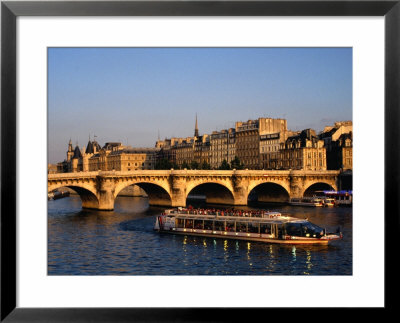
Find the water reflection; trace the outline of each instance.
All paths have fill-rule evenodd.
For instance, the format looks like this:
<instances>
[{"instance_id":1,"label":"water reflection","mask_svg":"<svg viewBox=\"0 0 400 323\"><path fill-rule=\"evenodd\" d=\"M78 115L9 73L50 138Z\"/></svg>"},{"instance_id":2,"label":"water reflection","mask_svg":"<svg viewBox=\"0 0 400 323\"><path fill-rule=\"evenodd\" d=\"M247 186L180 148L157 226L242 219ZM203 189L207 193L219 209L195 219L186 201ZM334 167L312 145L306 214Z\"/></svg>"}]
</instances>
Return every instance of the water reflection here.
<instances>
[{"instance_id":1,"label":"water reflection","mask_svg":"<svg viewBox=\"0 0 400 323\"><path fill-rule=\"evenodd\" d=\"M304 273L308 275L310 274L310 271L313 265L312 266L311 259L311 254L310 250L306 250L306 259L307 271Z\"/></svg>"},{"instance_id":2,"label":"water reflection","mask_svg":"<svg viewBox=\"0 0 400 323\"><path fill-rule=\"evenodd\" d=\"M293 262L296 262L296 246L293 246L292 249Z\"/></svg>"},{"instance_id":3,"label":"water reflection","mask_svg":"<svg viewBox=\"0 0 400 323\"><path fill-rule=\"evenodd\" d=\"M335 246L287 246L235 240L184 236L180 235L162 234L153 231L155 216L164 210L159 207L149 207L147 199L141 198L117 198L114 212L104 212L89 210L81 210L80 197L72 196L68 198L48 202L48 274L53 275L352 275L352 223L351 208L340 208L328 209L275 206L275 210L298 217L308 217L310 221L333 231L340 224L345 238Z\"/></svg>"}]
</instances>

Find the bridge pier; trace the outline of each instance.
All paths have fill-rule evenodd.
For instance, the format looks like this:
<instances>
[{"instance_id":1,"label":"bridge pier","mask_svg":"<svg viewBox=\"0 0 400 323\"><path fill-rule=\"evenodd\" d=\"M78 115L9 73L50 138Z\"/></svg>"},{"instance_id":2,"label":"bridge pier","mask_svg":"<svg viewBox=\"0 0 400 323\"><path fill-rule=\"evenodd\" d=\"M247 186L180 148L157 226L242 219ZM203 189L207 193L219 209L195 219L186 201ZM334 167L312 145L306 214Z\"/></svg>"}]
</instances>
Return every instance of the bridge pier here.
<instances>
[{"instance_id":1,"label":"bridge pier","mask_svg":"<svg viewBox=\"0 0 400 323\"><path fill-rule=\"evenodd\" d=\"M171 205L172 207L176 207L180 206L182 207L186 206L186 197L185 193L179 190L177 191L173 191L172 194L172 201Z\"/></svg>"},{"instance_id":2,"label":"bridge pier","mask_svg":"<svg viewBox=\"0 0 400 323\"><path fill-rule=\"evenodd\" d=\"M185 178L176 176L172 176L171 201L171 206L175 207L182 206L182 207L186 206L186 182Z\"/></svg>"},{"instance_id":3,"label":"bridge pier","mask_svg":"<svg viewBox=\"0 0 400 323\"><path fill-rule=\"evenodd\" d=\"M105 178L103 179L99 179L98 185L100 186L98 197L99 204L98 208L99 210L110 211L114 209L114 204L115 200L114 195L115 186L114 182L110 179L109 178Z\"/></svg>"},{"instance_id":4,"label":"bridge pier","mask_svg":"<svg viewBox=\"0 0 400 323\"><path fill-rule=\"evenodd\" d=\"M247 177L239 176L235 175L233 176L232 177L233 191L234 201L234 205L240 206L241 205L247 205L248 203L249 185L249 181Z\"/></svg>"},{"instance_id":5,"label":"bridge pier","mask_svg":"<svg viewBox=\"0 0 400 323\"><path fill-rule=\"evenodd\" d=\"M239 189L234 191L234 196L233 205L239 206L243 205L247 205L248 201L248 196L247 192L243 189Z\"/></svg>"}]
</instances>

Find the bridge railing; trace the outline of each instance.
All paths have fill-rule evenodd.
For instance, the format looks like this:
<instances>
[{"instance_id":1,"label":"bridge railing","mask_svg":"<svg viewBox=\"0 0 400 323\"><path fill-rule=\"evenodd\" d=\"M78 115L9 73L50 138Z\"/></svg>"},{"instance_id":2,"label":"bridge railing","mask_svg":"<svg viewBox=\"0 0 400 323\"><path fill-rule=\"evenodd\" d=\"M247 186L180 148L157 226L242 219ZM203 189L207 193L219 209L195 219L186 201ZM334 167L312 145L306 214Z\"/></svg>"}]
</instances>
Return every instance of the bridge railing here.
<instances>
[{"instance_id":1,"label":"bridge railing","mask_svg":"<svg viewBox=\"0 0 400 323\"><path fill-rule=\"evenodd\" d=\"M91 177L95 177L99 175L99 172L97 171L93 171L95 172L76 172L64 173L48 174L48 180L54 179L69 178L76 178Z\"/></svg>"},{"instance_id":2,"label":"bridge railing","mask_svg":"<svg viewBox=\"0 0 400 323\"><path fill-rule=\"evenodd\" d=\"M140 175L153 176L186 175L191 176L195 175L204 176L210 175L215 176L230 176L234 175L243 176L264 176L272 175L300 176L323 175L331 175L336 176L340 174L340 170L325 170L321 171L299 170L185 170L176 170L173 169L169 170L143 170L121 171L100 171L84 172L64 173L48 174L48 180L68 178L83 178L101 176L125 176Z\"/></svg>"}]
</instances>

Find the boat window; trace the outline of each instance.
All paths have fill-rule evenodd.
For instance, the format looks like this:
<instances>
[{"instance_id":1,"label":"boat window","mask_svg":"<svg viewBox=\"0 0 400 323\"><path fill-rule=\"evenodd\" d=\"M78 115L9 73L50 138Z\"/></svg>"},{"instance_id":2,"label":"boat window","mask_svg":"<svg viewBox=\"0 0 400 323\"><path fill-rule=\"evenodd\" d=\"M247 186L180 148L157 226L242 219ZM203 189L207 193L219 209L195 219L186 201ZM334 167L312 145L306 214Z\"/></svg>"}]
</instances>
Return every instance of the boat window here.
<instances>
[{"instance_id":1,"label":"boat window","mask_svg":"<svg viewBox=\"0 0 400 323\"><path fill-rule=\"evenodd\" d=\"M226 224L225 231L234 232L235 230L235 222L233 221L226 221Z\"/></svg>"},{"instance_id":2,"label":"boat window","mask_svg":"<svg viewBox=\"0 0 400 323\"><path fill-rule=\"evenodd\" d=\"M194 228L197 229L203 229L203 220L194 220Z\"/></svg>"},{"instance_id":3,"label":"boat window","mask_svg":"<svg viewBox=\"0 0 400 323\"><path fill-rule=\"evenodd\" d=\"M287 223L285 226L286 230L286 234L292 236L302 236L302 227L300 223Z\"/></svg>"},{"instance_id":4,"label":"boat window","mask_svg":"<svg viewBox=\"0 0 400 323\"><path fill-rule=\"evenodd\" d=\"M218 231L225 231L225 221L215 221L215 230Z\"/></svg>"},{"instance_id":5,"label":"boat window","mask_svg":"<svg viewBox=\"0 0 400 323\"><path fill-rule=\"evenodd\" d=\"M180 228L184 228L184 219L178 219L180 218L176 219L176 227Z\"/></svg>"},{"instance_id":6,"label":"boat window","mask_svg":"<svg viewBox=\"0 0 400 323\"><path fill-rule=\"evenodd\" d=\"M237 222L236 225L236 232L247 232L247 223L245 222Z\"/></svg>"},{"instance_id":7,"label":"boat window","mask_svg":"<svg viewBox=\"0 0 400 323\"><path fill-rule=\"evenodd\" d=\"M213 221L211 220L205 220L204 223L204 229L207 230L212 230L213 228Z\"/></svg>"},{"instance_id":8,"label":"boat window","mask_svg":"<svg viewBox=\"0 0 400 323\"><path fill-rule=\"evenodd\" d=\"M324 230L320 227L316 225L309 222L302 224L302 235L308 237L314 237L314 235L318 238L322 236L324 232Z\"/></svg>"},{"instance_id":9,"label":"boat window","mask_svg":"<svg viewBox=\"0 0 400 323\"><path fill-rule=\"evenodd\" d=\"M251 233L259 233L259 223L250 222L249 224L248 222L248 232Z\"/></svg>"},{"instance_id":10,"label":"boat window","mask_svg":"<svg viewBox=\"0 0 400 323\"><path fill-rule=\"evenodd\" d=\"M265 234L271 234L271 224L261 223L260 226L260 233Z\"/></svg>"},{"instance_id":11,"label":"boat window","mask_svg":"<svg viewBox=\"0 0 400 323\"><path fill-rule=\"evenodd\" d=\"M185 228L193 228L193 220L190 219L186 219L185 222Z\"/></svg>"}]
</instances>

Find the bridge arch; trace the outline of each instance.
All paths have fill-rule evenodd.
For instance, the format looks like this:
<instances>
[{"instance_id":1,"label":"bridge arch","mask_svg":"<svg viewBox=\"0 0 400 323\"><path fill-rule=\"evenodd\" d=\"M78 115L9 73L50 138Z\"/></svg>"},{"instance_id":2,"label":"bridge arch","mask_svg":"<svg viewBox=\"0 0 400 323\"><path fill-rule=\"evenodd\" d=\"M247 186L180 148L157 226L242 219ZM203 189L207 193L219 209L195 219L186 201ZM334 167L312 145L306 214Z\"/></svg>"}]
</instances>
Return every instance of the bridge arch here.
<instances>
[{"instance_id":1,"label":"bridge arch","mask_svg":"<svg viewBox=\"0 0 400 323\"><path fill-rule=\"evenodd\" d=\"M213 204L221 204L234 205L234 198L233 189L224 183L216 181L199 181L189 185L186 189L186 200L190 193L201 194L206 195L206 203Z\"/></svg>"},{"instance_id":2,"label":"bridge arch","mask_svg":"<svg viewBox=\"0 0 400 323\"><path fill-rule=\"evenodd\" d=\"M132 185L136 185L145 191L148 197L150 205L169 206L173 205L172 204L172 199L169 188L165 183L152 182L144 180L131 180L133 181L128 181L117 184L114 191L114 200L122 190L127 187Z\"/></svg>"},{"instance_id":3,"label":"bridge arch","mask_svg":"<svg viewBox=\"0 0 400 323\"><path fill-rule=\"evenodd\" d=\"M270 181L259 181L249 185L248 193L247 197L248 201L257 199L257 202L280 203L284 203L289 201L290 197L290 191L285 183Z\"/></svg>"},{"instance_id":4,"label":"bridge arch","mask_svg":"<svg viewBox=\"0 0 400 323\"><path fill-rule=\"evenodd\" d=\"M302 196L314 196L317 191L332 190L336 190L336 184L334 183L330 183L319 181L321 182L315 182L308 185L304 190Z\"/></svg>"},{"instance_id":5,"label":"bridge arch","mask_svg":"<svg viewBox=\"0 0 400 323\"><path fill-rule=\"evenodd\" d=\"M79 196L81 200L82 204L82 208L97 209L99 208L99 200L97 195L95 191L90 185L70 184L65 184L59 183L61 184L53 184L48 186L48 192L50 192L63 187L69 188L75 191Z\"/></svg>"}]
</instances>

